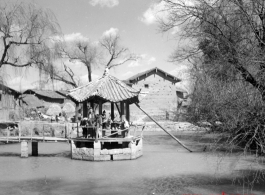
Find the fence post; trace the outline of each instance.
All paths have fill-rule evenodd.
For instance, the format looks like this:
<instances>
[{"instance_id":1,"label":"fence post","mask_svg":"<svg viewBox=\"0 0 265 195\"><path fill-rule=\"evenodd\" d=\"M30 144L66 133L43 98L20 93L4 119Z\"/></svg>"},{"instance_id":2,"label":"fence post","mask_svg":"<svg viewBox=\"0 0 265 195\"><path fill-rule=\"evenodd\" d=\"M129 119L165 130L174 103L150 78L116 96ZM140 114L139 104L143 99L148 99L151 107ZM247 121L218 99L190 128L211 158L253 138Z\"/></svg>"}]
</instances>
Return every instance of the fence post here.
<instances>
[{"instance_id":1,"label":"fence post","mask_svg":"<svg viewBox=\"0 0 265 195\"><path fill-rule=\"evenodd\" d=\"M44 136L44 124L43 127L43 133L42 131L43 135L43 143L45 139Z\"/></svg>"},{"instance_id":2,"label":"fence post","mask_svg":"<svg viewBox=\"0 0 265 195\"><path fill-rule=\"evenodd\" d=\"M65 138L67 138L67 127L65 122Z\"/></svg>"},{"instance_id":3,"label":"fence post","mask_svg":"<svg viewBox=\"0 0 265 195\"><path fill-rule=\"evenodd\" d=\"M33 133L33 129L31 127L31 143L32 141Z\"/></svg>"},{"instance_id":4,"label":"fence post","mask_svg":"<svg viewBox=\"0 0 265 195\"><path fill-rule=\"evenodd\" d=\"M7 136L6 140L7 138L7 143L9 143L8 138L9 140L10 132L10 131L8 127L7 128Z\"/></svg>"},{"instance_id":5,"label":"fence post","mask_svg":"<svg viewBox=\"0 0 265 195\"><path fill-rule=\"evenodd\" d=\"M18 125L19 137L19 141L20 143L21 133L21 126L19 121Z\"/></svg>"},{"instance_id":6,"label":"fence post","mask_svg":"<svg viewBox=\"0 0 265 195\"><path fill-rule=\"evenodd\" d=\"M79 132L78 121L77 124L77 137L79 137Z\"/></svg>"}]
</instances>

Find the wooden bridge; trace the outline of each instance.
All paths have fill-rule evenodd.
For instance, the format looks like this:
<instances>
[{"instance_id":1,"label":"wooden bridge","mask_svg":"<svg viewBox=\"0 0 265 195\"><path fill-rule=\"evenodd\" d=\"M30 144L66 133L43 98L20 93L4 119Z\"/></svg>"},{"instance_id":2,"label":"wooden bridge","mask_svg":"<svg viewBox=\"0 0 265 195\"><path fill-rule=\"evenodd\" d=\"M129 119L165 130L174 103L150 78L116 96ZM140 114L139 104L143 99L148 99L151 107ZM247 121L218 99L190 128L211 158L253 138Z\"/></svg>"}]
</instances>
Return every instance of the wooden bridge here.
<instances>
[{"instance_id":1,"label":"wooden bridge","mask_svg":"<svg viewBox=\"0 0 265 195\"><path fill-rule=\"evenodd\" d=\"M44 127L46 125L51 125L51 123L38 123L43 126L42 130L38 132L38 136L36 136L34 131L32 128L27 130L27 135L24 134L20 123L16 122L9 122L4 124L10 125L5 129L0 130L2 137L0 137L0 142L10 143L17 142L21 142L21 157L27 158L29 153L28 149L28 145L31 141L32 149L32 156L38 156L38 142L43 142L47 143L56 142L65 142L70 143L71 147L71 155L73 159L80 159L78 152L81 148L86 147L88 151L93 150L97 151L99 148L93 148L99 144L104 151L102 151L106 153L106 148L113 149L112 146L116 147L117 144L120 144L121 152L124 147L128 148L130 143L135 143L142 139L142 133L144 128L142 128L140 135L136 135L137 126L135 126L134 130L130 134L130 129L133 129L133 125L129 128L125 129L120 129L113 132L113 134L111 130L104 129L100 129L100 134L95 138L89 137L85 138L79 135L79 130L83 127L76 124L69 123L61 124L60 125L64 126L63 131L55 132L53 131L49 134L53 136L60 135L60 137L56 137L46 136L48 134ZM106 154L100 155L98 152L95 156L91 155L89 159L93 158L93 160L106 160ZM113 157L120 159L128 159L128 154L132 154L127 152L125 157L120 155ZM143 153L138 153L134 156L138 158ZM107 160L113 159L109 153ZM127 137L124 136L125 131L129 132ZM138 146L139 149L143 146ZM53 125L57 125L54 122ZM97 130L97 136L98 134L98 128ZM110 153L113 151L110 149ZM2 125L5 123L1 123ZM12 126L12 128L8 127Z\"/></svg>"}]
</instances>

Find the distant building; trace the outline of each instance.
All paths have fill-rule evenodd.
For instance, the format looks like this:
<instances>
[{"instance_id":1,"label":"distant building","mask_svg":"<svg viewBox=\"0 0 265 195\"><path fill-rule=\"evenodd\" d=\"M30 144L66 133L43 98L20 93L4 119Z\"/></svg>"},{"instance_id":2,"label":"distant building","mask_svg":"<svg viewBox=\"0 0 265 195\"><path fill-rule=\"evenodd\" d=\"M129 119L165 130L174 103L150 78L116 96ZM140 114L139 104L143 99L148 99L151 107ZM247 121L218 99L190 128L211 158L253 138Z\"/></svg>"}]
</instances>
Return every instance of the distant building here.
<instances>
[{"instance_id":1,"label":"distant building","mask_svg":"<svg viewBox=\"0 0 265 195\"><path fill-rule=\"evenodd\" d=\"M64 101L64 105L66 103L70 103L74 105L75 105L75 103L68 95L69 92L66 90L56 90L58 91L54 91L59 94L60 94L60 95L65 97Z\"/></svg>"},{"instance_id":2,"label":"distant building","mask_svg":"<svg viewBox=\"0 0 265 195\"><path fill-rule=\"evenodd\" d=\"M52 104L58 104L62 107L65 103L70 103L74 105L76 104L67 96L68 91L62 91L64 90L59 91L45 90L40 90L28 89L21 95L21 99L22 99L24 104L29 107L41 108L42 107L48 107Z\"/></svg>"},{"instance_id":3,"label":"distant building","mask_svg":"<svg viewBox=\"0 0 265 195\"><path fill-rule=\"evenodd\" d=\"M141 89L140 106L145 110L151 115L156 116L161 116L161 119L165 119L169 112L173 114L177 107L177 97L175 84L181 81L181 80L170 74L158 68L155 68L139 73L131 77L124 82L136 89ZM136 106L131 106L132 114L134 115L143 114Z\"/></svg>"},{"instance_id":4,"label":"distant building","mask_svg":"<svg viewBox=\"0 0 265 195\"><path fill-rule=\"evenodd\" d=\"M20 105L24 107L33 108L43 108L44 106L44 105L43 101L38 98L35 94L22 94L19 99L20 99Z\"/></svg>"},{"instance_id":5,"label":"distant building","mask_svg":"<svg viewBox=\"0 0 265 195\"><path fill-rule=\"evenodd\" d=\"M36 96L37 98L43 102L43 106L47 107L48 106L55 103L56 104L64 104L66 97L61 95L55 91L47 90L40 90L28 89L22 94L28 94Z\"/></svg>"},{"instance_id":6,"label":"distant building","mask_svg":"<svg viewBox=\"0 0 265 195\"><path fill-rule=\"evenodd\" d=\"M18 98L21 93L5 85L1 84L0 85L0 120L3 121L8 121L13 119L14 114L18 115L19 106L18 102ZM12 114L13 116L11 116Z\"/></svg>"}]
</instances>

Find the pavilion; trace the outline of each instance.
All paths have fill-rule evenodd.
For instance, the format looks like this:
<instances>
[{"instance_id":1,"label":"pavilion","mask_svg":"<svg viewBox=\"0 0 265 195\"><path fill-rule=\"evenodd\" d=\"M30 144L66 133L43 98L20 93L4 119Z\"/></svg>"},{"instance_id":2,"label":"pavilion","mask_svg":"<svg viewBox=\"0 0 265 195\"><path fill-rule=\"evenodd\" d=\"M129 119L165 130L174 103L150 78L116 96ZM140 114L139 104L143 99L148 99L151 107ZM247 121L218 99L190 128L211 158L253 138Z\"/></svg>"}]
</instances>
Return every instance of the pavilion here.
<instances>
[{"instance_id":1,"label":"pavilion","mask_svg":"<svg viewBox=\"0 0 265 195\"><path fill-rule=\"evenodd\" d=\"M114 108L115 104L121 119L124 114L128 122L130 122L130 104L137 103L139 102L138 98L140 91L133 88L109 74L107 68L102 77L83 86L70 90L68 95L75 101L78 109L80 103L83 103L83 117L88 117L88 102L93 110L98 106L98 114L102 116L103 104L110 101L111 107L111 120L114 120ZM131 135L128 127L128 136L123 136L126 135L111 137L114 134L98 136L100 131L112 131L96 126L96 138L82 138L78 137L71 140L71 149L72 159L99 161L112 160L126 160L135 159L142 156L142 134L139 136ZM119 133L124 130L118 129ZM76 118L77 116L77 109L76 110Z\"/></svg>"},{"instance_id":2,"label":"pavilion","mask_svg":"<svg viewBox=\"0 0 265 195\"><path fill-rule=\"evenodd\" d=\"M87 117L88 109L87 111L88 106L87 105L89 101L90 107L95 108L95 104L97 104L99 108L99 115L102 115L102 105L107 102L111 102L111 119L114 120L114 106L115 104L119 112L120 116L125 114L127 121L130 121L130 110L129 108L130 104L137 103L139 102L138 97L140 93L140 90L137 90L129 86L123 82L112 76L108 73L108 69L106 69L102 77L83 86L70 90L69 95L77 104L78 107L81 102L83 105L83 117ZM120 104L120 108L118 107L118 103Z\"/></svg>"}]
</instances>

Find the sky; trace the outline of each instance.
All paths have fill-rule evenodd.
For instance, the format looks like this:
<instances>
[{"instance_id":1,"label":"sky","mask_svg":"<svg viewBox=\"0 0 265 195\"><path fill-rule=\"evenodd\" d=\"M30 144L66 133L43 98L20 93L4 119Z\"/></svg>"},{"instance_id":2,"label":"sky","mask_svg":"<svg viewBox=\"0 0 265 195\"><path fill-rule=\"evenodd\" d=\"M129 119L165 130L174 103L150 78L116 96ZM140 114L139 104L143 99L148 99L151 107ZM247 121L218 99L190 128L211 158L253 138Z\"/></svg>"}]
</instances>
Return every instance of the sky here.
<instances>
[{"instance_id":1,"label":"sky","mask_svg":"<svg viewBox=\"0 0 265 195\"><path fill-rule=\"evenodd\" d=\"M97 41L101 38L103 34L108 32L119 33L121 45L128 48L130 52L141 56L141 59L135 62L129 62L121 66L116 67L109 72L120 79L124 80L138 73L152 68L157 67L180 78L182 77L182 69L186 70L186 63L175 63L169 62L169 56L178 46L179 42L174 35L174 30L166 33L161 33L156 19L156 12L163 6L161 2L157 0L22 0L29 2L34 3L43 8L51 10L55 15L66 39L70 40L77 39L88 39L92 41ZM34 70L25 69L15 72L8 69L7 71L9 76L8 85L14 89L22 91L26 89L36 87L39 79L38 73ZM86 68L77 62L73 66L76 75L85 83L87 82L87 75ZM105 68L94 68L92 74L93 79L101 77ZM63 86L59 83L55 84L55 89L60 90ZM19 0L8 0L8 2L19 2Z\"/></svg>"}]
</instances>

